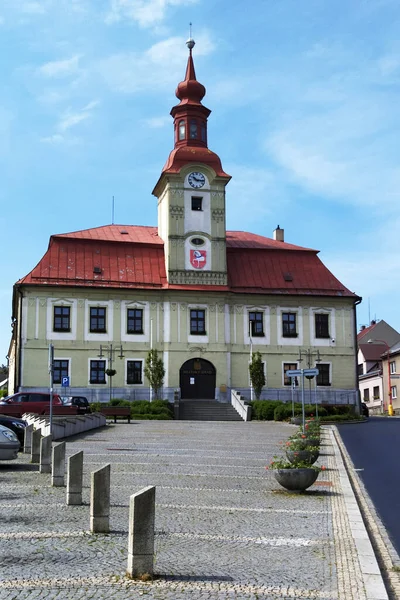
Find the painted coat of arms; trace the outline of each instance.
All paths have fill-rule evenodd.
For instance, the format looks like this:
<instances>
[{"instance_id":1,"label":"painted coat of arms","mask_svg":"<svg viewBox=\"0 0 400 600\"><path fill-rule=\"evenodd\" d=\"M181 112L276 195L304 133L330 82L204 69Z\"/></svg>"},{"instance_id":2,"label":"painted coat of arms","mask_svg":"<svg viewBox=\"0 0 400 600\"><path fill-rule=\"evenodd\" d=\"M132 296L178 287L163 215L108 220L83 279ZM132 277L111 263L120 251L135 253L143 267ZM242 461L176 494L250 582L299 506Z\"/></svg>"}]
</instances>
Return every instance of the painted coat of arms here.
<instances>
[{"instance_id":1,"label":"painted coat of arms","mask_svg":"<svg viewBox=\"0 0 400 600\"><path fill-rule=\"evenodd\" d=\"M201 269L205 267L206 263L206 257L207 251L205 250L199 250L195 249L197 250L190 250L190 264L196 269Z\"/></svg>"}]
</instances>

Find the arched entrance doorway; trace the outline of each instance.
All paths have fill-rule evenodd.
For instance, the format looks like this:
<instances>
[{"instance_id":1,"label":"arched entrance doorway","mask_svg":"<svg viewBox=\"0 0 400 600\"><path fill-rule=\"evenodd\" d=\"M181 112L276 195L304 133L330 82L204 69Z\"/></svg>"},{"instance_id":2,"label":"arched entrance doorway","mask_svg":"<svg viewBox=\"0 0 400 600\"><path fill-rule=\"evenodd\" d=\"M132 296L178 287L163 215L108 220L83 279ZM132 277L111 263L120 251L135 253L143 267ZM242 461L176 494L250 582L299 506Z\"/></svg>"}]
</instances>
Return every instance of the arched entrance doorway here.
<instances>
[{"instance_id":1,"label":"arched entrance doorway","mask_svg":"<svg viewBox=\"0 0 400 600\"><path fill-rule=\"evenodd\" d=\"M212 363L206 360L199 358L195 358L187 361L180 367L180 386L182 399L215 399L216 375L216 370Z\"/></svg>"}]
</instances>

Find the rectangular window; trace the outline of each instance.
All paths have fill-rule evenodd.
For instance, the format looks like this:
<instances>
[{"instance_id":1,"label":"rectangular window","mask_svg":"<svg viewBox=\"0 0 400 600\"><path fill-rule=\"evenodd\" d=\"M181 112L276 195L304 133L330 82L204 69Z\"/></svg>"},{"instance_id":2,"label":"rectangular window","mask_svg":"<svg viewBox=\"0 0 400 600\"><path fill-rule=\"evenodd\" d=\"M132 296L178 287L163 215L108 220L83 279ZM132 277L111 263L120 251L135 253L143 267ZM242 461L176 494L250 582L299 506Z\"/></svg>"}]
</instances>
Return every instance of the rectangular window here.
<instances>
[{"instance_id":1,"label":"rectangular window","mask_svg":"<svg viewBox=\"0 0 400 600\"><path fill-rule=\"evenodd\" d=\"M395 374L396 372L396 363L397 362L394 361L390 362L390 372L391 374Z\"/></svg>"},{"instance_id":2,"label":"rectangular window","mask_svg":"<svg viewBox=\"0 0 400 600\"><path fill-rule=\"evenodd\" d=\"M191 207L193 211L202 211L202 197L196 197L192 196L191 199Z\"/></svg>"},{"instance_id":3,"label":"rectangular window","mask_svg":"<svg viewBox=\"0 0 400 600\"><path fill-rule=\"evenodd\" d=\"M374 386L373 389L373 396L374 400L378 400L380 397L380 393L379 386Z\"/></svg>"},{"instance_id":4,"label":"rectangular window","mask_svg":"<svg viewBox=\"0 0 400 600\"><path fill-rule=\"evenodd\" d=\"M90 333L106 333L106 307L90 307Z\"/></svg>"},{"instance_id":5,"label":"rectangular window","mask_svg":"<svg viewBox=\"0 0 400 600\"><path fill-rule=\"evenodd\" d=\"M397 386L392 386L391 389L391 398L393 399L397 399Z\"/></svg>"},{"instance_id":6,"label":"rectangular window","mask_svg":"<svg viewBox=\"0 0 400 600\"><path fill-rule=\"evenodd\" d=\"M297 337L296 320L296 313L282 313L282 333L283 337Z\"/></svg>"},{"instance_id":7,"label":"rectangular window","mask_svg":"<svg viewBox=\"0 0 400 600\"><path fill-rule=\"evenodd\" d=\"M67 360L54 360L53 382L56 384L61 384L62 382L62 378L64 377L68 377L68 373L69 361Z\"/></svg>"},{"instance_id":8,"label":"rectangular window","mask_svg":"<svg viewBox=\"0 0 400 600\"><path fill-rule=\"evenodd\" d=\"M190 311L190 333L193 335L206 335L205 320L205 310L199 310L195 309Z\"/></svg>"},{"instance_id":9,"label":"rectangular window","mask_svg":"<svg viewBox=\"0 0 400 600\"><path fill-rule=\"evenodd\" d=\"M127 334L143 334L143 309L127 309Z\"/></svg>"},{"instance_id":10,"label":"rectangular window","mask_svg":"<svg viewBox=\"0 0 400 600\"><path fill-rule=\"evenodd\" d=\"M326 364L320 363L315 366L317 367L319 371L319 375L317 377L317 385L320 386L329 386L331 385L330 380L330 364Z\"/></svg>"},{"instance_id":11,"label":"rectangular window","mask_svg":"<svg viewBox=\"0 0 400 600\"><path fill-rule=\"evenodd\" d=\"M128 360L127 363L127 384L143 384L142 371L142 361Z\"/></svg>"},{"instance_id":12,"label":"rectangular window","mask_svg":"<svg viewBox=\"0 0 400 600\"><path fill-rule=\"evenodd\" d=\"M263 323L263 312L249 312L250 336L257 337L264 336Z\"/></svg>"},{"instance_id":13,"label":"rectangular window","mask_svg":"<svg viewBox=\"0 0 400 600\"><path fill-rule=\"evenodd\" d=\"M284 373L284 385L287 386L291 386L292 380L296 381L294 382L297 387L299 384L298 378L291 378L286 375L287 370L297 370L298 366L297 367L297 363L284 363L283 367Z\"/></svg>"},{"instance_id":14,"label":"rectangular window","mask_svg":"<svg viewBox=\"0 0 400 600\"><path fill-rule=\"evenodd\" d=\"M317 313L315 316L315 334L316 338L330 338L329 331L329 315L325 314Z\"/></svg>"},{"instance_id":15,"label":"rectangular window","mask_svg":"<svg viewBox=\"0 0 400 600\"><path fill-rule=\"evenodd\" d=\"M362 375L363 375L363 364L358 364L357 371L359 376Z\"/></svg>"},{"instance_id":16,"label":"rectangular window","mask_svg":"<svg viewBox=\"0 0 400 600\"><path fill-rule=\"evenodd\" d=\"M363 400L368 403L370 400L370 395L369 390L370 389L366 388L363 393Z\"/></svg>"},{"instance_id":17,"label":"rectangular window","mask_svg":"<svg viewBox=\"0 0 400 600\"><path fill-rule=\"evenodd\" d=\"M105 372L106 368L106 360L90 360L90 384L105 384L106 382Z\"/></svg>"},{"instance_id":18,"label":"rectangular window","mask_svg":"<svg viewBox=\"0 0 400 600\"><path fill-rule=\"evenodd\" d=\"M53 331L58 332L70 332L70 306L54 306L53 323Z\"/></svg>"}]
</instances>

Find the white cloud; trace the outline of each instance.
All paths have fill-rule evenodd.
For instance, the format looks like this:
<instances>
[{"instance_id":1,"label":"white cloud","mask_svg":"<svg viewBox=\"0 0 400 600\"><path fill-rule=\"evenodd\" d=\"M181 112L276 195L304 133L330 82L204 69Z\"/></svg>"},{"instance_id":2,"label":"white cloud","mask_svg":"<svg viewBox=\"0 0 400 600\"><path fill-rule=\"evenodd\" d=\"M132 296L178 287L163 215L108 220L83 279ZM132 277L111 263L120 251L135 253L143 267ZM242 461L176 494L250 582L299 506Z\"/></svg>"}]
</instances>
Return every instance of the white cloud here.
<instances>
[{"instance_id":1,"label":"white cloud","mask_svg":"<svg viewBox=\"0 0 400 600\"><path fill-rule=\"evenodd\" d=\"M22 2L19 6L19 11L23 13L30 14L45 14L47 10L46 6L45 6L44 2L37 2L31 1L33 2Z\"/></svg>"},{"instance_id":2,"label":"white cloud","mask_svg":"<svg viewBox=\"0 0 400 600\"><path fill-rule=\"evenodd\" d=\"M108 85L113 89L121 92L133 94L149 90L154 91L169 90L173 89L177 82L183 79L185 60L189 54L182 38L172 37L155 44L142 54L136 53L126 53L113 55L99 63L98 70ZM196 56L209 55L214 49L214 44L206 31L198 35L198 43L196 47Z\"/></svg>"},{"instance_id":3,"label":"white cloud","mask_svg":"<svg viewBox=\"0 0 400 600\"><path fill-rule=\"evenodd\" d=\"M92 116L92 110L100 103L97 101L92 101L83 108L76 112L72 112L69 110L64 113L59 122L57 128L59 131L64 132L71 128L88 119Z\"/></svg>"},{"instance_id":4,"label":"white cloud","mask_svg":"<svg viewBox=\"0 0 400 600\"><path fill-rule=\"evenodd\" d=\"M139 26L145 28L160 24L165 19L167 10L171 6L188 5L196 3L199 0L111 0L110 10L106 18L106 23L111 24L122 19L127 19L136 22Z\"/></svg>"},{"instance_id":5,"label":"white cloud","mask_svg":"<svg viewBox=\"0 0 400 600\"><path fill-rule=\"evenodd\" d=\"M81 57L80 55L76 55L68 59L57 61L52 61L45 64L41 66L38 70L39 74L49 78L58 77L63 77L68 76L77 72L79 68L79 61Z\"/></svg>"}]
</instances>

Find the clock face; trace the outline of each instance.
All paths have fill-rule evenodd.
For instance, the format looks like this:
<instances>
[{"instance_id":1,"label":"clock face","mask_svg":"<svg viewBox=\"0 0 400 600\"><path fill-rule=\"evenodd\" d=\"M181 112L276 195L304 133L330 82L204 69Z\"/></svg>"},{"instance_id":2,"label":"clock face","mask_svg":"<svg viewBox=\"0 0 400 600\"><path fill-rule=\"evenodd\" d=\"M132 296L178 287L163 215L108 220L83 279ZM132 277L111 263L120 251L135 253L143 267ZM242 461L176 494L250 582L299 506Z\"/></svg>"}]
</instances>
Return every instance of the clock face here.
<instances>
[{"instance_id":1,"label":"clock face","mask_svg":"<svg viewBox=\"0 0 400 600\"><path fill-rule=\"evenodd\" d=\"M195 188L199 188L203 187L206 181L205 177L202 173L198 172L193 172L189 174L188 178L188 182L191 187Z\"/></svg>"}]
</instances>

